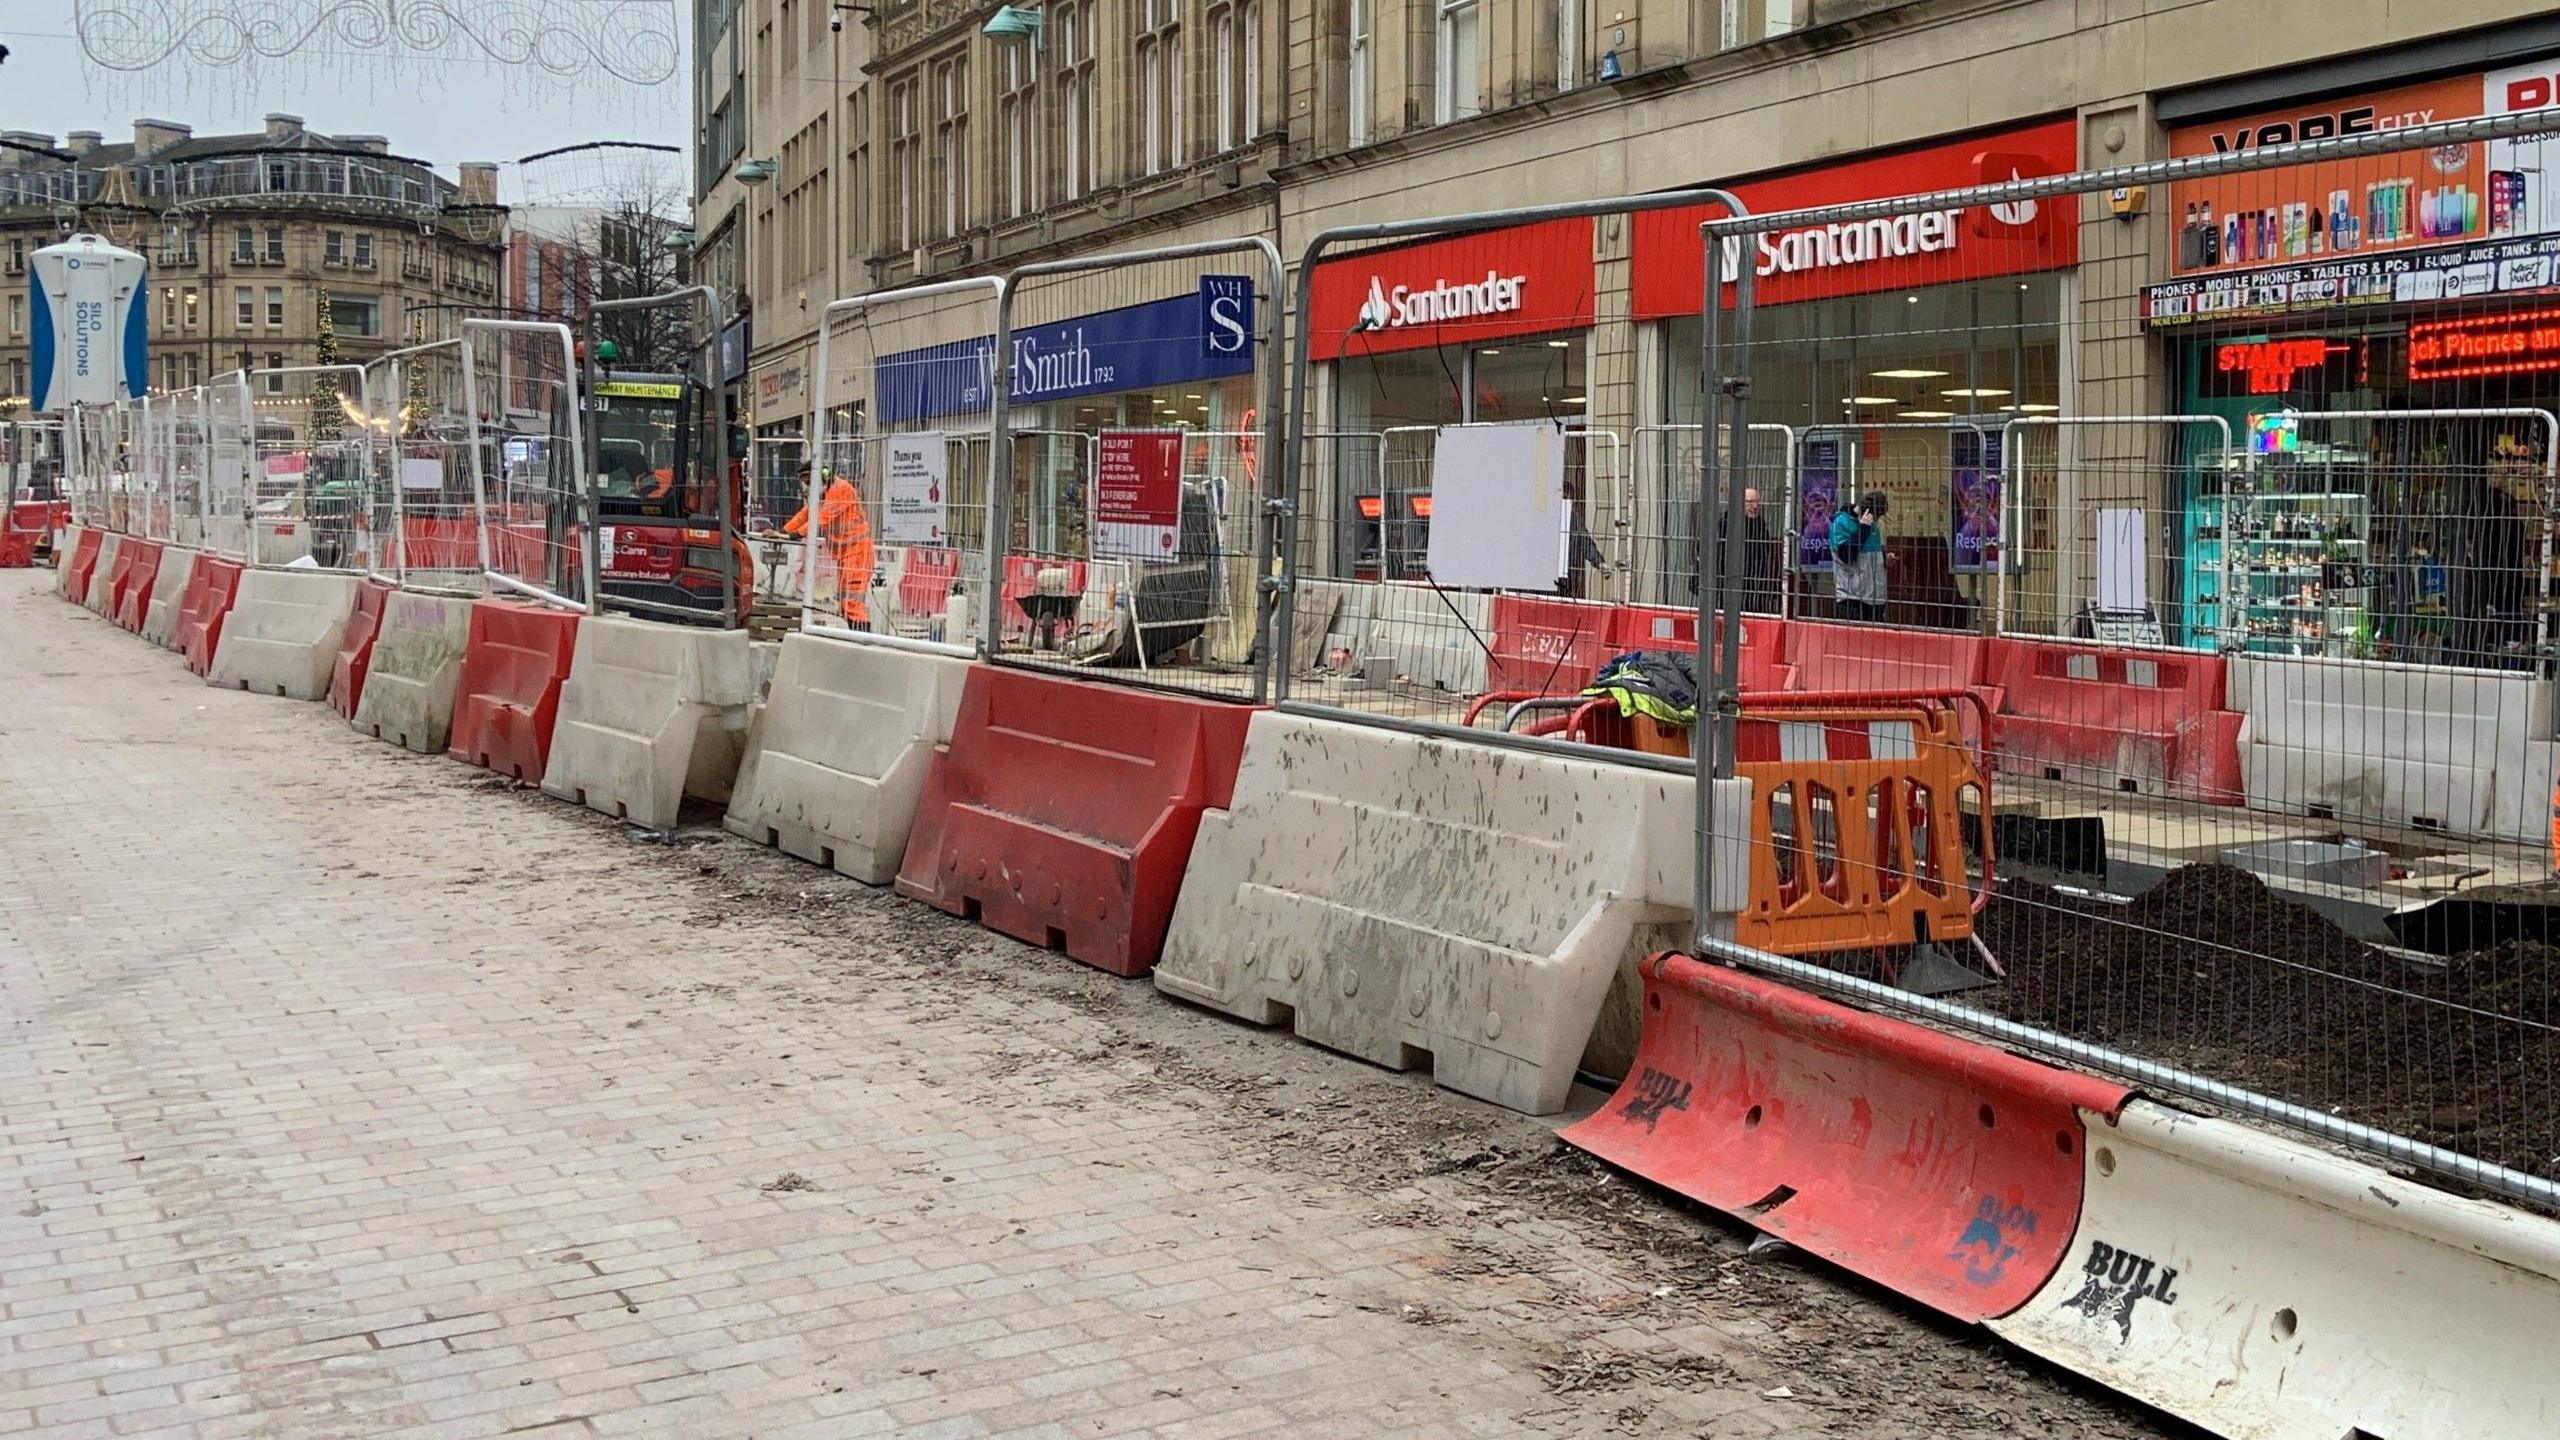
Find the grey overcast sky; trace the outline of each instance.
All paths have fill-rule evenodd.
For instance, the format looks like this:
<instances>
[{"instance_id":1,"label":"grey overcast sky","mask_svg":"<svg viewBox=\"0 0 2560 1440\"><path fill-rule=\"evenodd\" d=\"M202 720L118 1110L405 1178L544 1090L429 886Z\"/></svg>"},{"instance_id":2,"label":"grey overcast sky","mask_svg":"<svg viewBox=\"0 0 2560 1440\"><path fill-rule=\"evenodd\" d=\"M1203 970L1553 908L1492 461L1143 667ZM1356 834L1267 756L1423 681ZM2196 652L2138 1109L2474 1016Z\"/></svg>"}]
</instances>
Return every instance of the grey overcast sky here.
<instances>
[{"instance_id":1,"label":"grey overcast sky","mask_svg":"<svg viewBox=\"0 0 2560 1440\"><path fill-rule=\"evenodd\" d=\"M509 161L562 145L608 139L685 146L690 128L689 0L414 0L404 15L391 0L16 0L0 0L0 42L12 51L0 70L0 128L62 135L84 128L129 141L133 119L145 116L191 125L199 135L257 130L268 111L294 112L322 133L385 135L393 152L433 161L444 174L459 160ZM270 38L309 30L315 17L332 13L334 27L367 12L392 14L430 49L355 44L343 28L326 28L297 41L265 40L269 48L296 47L277 59L254 54L229 64L209 60L242 34L229 17L254 14L287 18L259 33ZM500 170L503 199L572 199L568 189L614 182L590 159ZM570 74L490 57L468 33L482 22L530 17L548 29L542 52ZM139 68L101 65L91 50Z\"/></svg>"}]
</instances>

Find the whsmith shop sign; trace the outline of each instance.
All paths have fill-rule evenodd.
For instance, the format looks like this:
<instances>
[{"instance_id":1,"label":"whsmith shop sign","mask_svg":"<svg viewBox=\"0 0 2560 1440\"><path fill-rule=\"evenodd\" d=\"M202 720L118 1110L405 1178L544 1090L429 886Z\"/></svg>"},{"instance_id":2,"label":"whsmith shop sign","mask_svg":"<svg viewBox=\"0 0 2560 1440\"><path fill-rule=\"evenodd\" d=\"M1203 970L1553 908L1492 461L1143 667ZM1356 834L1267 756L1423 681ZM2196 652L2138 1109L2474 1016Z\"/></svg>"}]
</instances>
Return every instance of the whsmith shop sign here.
<instances>
[{"instance_id":1,"label":"whsmith shop sign","mask_svg":"<svg viewBox=\"0 0 2560 1440\"><path fill-rule=\"evenodd\" d=\"M1009 405L1018 406L1248 375L1254 368L1254 289L1246 276L1211 276L1202 278L1198 292L1015 331L1011 338ZM994 342L990 336L890 354L878 362L875 401L878 424L892 425L986 411L992 395Z\"/></svg>"}]
</instances>

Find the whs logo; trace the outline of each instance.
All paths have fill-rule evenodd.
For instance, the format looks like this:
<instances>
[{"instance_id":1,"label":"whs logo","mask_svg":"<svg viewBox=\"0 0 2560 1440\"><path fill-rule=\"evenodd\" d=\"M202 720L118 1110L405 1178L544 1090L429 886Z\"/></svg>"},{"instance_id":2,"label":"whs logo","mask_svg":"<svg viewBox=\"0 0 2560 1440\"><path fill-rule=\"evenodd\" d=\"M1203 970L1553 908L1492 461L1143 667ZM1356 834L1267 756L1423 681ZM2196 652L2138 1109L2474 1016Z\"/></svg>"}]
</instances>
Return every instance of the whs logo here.
<instances>
[{"instance_id":1,"label":"whs logo","mask_svg":"<svg viewBox=\"0 0 2560 1440\"><path fill-rule=\"evenodd\" d=\"M1360 330L1372 331L1387 328L1394 316L1381 279L1372 275L1368 296L1359 309L1356 319Z\"/></svg>"}]
</instances>

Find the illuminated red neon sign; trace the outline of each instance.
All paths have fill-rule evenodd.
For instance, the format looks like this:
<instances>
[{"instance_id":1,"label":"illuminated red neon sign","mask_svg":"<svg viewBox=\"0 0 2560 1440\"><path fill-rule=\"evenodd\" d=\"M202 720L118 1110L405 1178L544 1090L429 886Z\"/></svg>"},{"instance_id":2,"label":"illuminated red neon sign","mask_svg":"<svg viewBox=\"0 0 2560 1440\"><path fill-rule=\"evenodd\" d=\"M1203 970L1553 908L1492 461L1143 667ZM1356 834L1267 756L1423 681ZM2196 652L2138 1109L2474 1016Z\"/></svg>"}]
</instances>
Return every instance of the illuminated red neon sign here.
<instances>
[{"instance_id":1,"label":"illuminated red neon sign","mask_svg":"<svg viewBox=\"0 0 2560 1440\"><path fill-rule=\"evenodd\" d=\"M2537 311L2411 324L2408 335L2408 379L2417 382L2522 374L2560 370L2560 310Z\"/></svg>"},{"instance_id":2,"label":"illuminated red neon sign","mask_svg":"<svg viewBox=\"0 0 2560 1440\"><path fill-rule=\"evenodd\" d=\"M2217 348L2216 366L2220 372L2245 374L2249 394L2274 395L2289 392L2299 371L2323 369L2331 357L2348 349L2342 342L2312 338L2297 338L2226 343Z\"/></svg>"}]
</instances>

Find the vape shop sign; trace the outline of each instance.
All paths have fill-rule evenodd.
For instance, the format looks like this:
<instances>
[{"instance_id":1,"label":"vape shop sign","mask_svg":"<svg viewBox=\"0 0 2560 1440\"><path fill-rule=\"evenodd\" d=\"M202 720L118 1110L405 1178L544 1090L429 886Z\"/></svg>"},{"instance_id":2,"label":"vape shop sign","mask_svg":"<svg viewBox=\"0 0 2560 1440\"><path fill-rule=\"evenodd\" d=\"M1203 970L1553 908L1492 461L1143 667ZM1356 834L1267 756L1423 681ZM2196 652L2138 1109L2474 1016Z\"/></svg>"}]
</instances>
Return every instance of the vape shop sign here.
<instances>
[{"instance_id":1,"label":"vape shop sign","mask_svg":"<svg viewBox=\"0 0 2560 1440\"><path fill-rule=\"evenodd\" d=\"M1160 562L1177 558L1184 434L1176 430L1150 431L1106 430L1098 434L1094 492L1096 556Z\"/></svg>"},{"instance_id":2,"label":"vape shop sign","mask_svg":"<svg viewBox=\"0 0 2560 1440\"><path fill-rule=\"evenodd\" d=\"M2560 139L2529 136L2215 177L2169 187L2175 242L2170 281L2145 290L2144 315L2155 326L2278 315L2361 305L2432 301L2560 290ZM2560 54L2548 60L2188 126L2170 133L2173 158L2236 153L2299 141L2370 134L2458 120L2552 109L2560 99Z\"/></svg>"}]
</instances>

